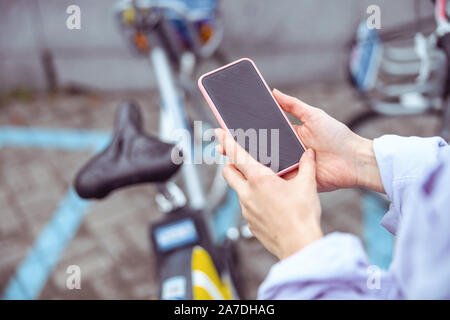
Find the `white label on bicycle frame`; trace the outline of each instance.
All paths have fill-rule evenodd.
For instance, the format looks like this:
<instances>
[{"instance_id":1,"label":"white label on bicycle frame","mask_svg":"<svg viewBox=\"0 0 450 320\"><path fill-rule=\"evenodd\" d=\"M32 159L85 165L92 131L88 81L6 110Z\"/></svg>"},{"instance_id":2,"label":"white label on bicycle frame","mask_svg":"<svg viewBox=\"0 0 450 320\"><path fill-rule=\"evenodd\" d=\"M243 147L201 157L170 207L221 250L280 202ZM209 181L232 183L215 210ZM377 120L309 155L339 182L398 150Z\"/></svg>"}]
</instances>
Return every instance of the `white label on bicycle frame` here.
<instances>
[{"instance_id":1,"label":"white label on bicycle frame","mask_svg":"<svg viewBox=\"0 0 450 320\"><path fill-rule=\"evenodd\" d=\"M162 285L162 299L165 300L173 300L186 299L186 278L183 276L175 276L164 281Z\"/></svg>"},{"instance_id":2,"label":"white label on bicycle frame","mask_svg":"<svg viewBox=\"0 0 450 320\"><path fill-rule=\"evenodd\" d=\"M198 235L194 223L191 219L187 218L182 220L181 220L168 224L158 227L155 231L155 237L158 249L159 250L164 252L179 247L186 245L195 243L198 239Z\"/></svg>"}]
</instances>

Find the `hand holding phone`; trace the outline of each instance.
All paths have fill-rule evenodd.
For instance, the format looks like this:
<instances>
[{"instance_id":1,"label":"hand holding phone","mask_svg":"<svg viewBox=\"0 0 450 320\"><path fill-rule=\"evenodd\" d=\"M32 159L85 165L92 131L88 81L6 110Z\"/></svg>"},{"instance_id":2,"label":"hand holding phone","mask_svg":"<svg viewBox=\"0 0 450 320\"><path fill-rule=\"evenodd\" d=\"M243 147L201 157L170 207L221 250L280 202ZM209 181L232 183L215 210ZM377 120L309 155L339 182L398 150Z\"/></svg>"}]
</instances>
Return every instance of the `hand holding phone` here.
<instances>
[{"instance_id":1,"label":"hand holding phone","mask_svg":"<svg viewBox=\"0 0 450 320\"><path fill-rule=\"evenodd\" d=\"M230 132L237 142L258 161L269 167L280 176L296 168L299 160L305 149L284 112L276 101L253 61L248 58L244 58L212 71L201 76L198 82L199 87L222 128Z\"/></svg>"}]
</instances>

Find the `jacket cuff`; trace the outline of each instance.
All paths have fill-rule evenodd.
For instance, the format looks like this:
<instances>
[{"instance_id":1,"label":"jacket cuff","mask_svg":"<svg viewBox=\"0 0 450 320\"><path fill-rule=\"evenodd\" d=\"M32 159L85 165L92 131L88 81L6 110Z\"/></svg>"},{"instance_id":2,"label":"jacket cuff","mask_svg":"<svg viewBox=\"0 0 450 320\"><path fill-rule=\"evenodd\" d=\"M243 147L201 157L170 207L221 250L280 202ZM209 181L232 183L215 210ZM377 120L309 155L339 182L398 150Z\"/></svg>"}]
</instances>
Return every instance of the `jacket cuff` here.
<instances>
[{"instance_id":1,"label":"jacket cuff","mask_svg":"<svg viewBox=\"0 0 450 320\"><path fill-rule=\"evenodd\" d=\"M393 135L385 135L379 138L373 140L373 147L383 185L387 195L391 202L389 210L384 217L381 223L387 230L395 235L401 216L403 201L411 190L411 186L422 177L429 168L437 161L440 148L447 145L445 141L439 137L426 138L412 137L404 137Z\"/></svg>"},{"instance_id":2,"label":"jacket cuff","mask_svg":"<svg viewBox=\"0 0 450 320\"><path fill-rule=\"evenodd\" d=\"M259 299L266 299L289 298L289 294L283 294L283 291L288 292L291 285L295 283L298 292L304 286L302 299L313 299L316 293L314 291L314 282L322 283L331 280L331 282L343 280L344 281L359 277L366 278L366 267L360 268L368 265L368 261L359 238L353 235L349 234L335 232L327 235L302 249L293 255L279 262L272 267L267 277L260 287L258 293Z\"/></svg>"}]
</instances>

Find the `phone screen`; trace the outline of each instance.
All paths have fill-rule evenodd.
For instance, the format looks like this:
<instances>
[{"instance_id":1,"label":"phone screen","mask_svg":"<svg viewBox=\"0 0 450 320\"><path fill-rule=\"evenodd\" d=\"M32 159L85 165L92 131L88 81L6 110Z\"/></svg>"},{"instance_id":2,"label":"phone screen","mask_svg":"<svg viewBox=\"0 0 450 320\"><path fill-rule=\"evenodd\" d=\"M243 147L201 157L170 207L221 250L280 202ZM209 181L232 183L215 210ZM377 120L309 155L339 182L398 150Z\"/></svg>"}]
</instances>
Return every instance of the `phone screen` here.
<instances>
[{"instance_id":1,"label":"phone screen","mask_svg":"<svg viewBox=\"0 0 450 320\"><path fill-rule=\"evenodd\" d=\"M202 80L202 84L218 111L226 125L238 143L242 146L256 159L269 167L275 172L280 172L298 163L304 149L265 85L258 72L250 61L243 60L237 63L206 76ZM244 139L239 136L244 132Z\"/></svg>"}]
</instances>

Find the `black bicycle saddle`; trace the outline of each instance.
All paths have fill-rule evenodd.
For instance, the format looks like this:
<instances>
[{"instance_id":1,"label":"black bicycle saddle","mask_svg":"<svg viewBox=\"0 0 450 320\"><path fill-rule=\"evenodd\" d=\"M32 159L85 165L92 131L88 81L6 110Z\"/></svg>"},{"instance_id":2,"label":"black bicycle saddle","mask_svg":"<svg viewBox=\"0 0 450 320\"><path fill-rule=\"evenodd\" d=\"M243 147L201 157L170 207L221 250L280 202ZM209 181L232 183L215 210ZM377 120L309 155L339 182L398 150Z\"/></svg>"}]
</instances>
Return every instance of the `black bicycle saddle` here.
<instances>
[{"instance_id":1,"label":"black bicycle saddle","mask_svg":"<svg viewBox=\"0 0 450 320\"><path fill-rule=\"evenodd\" d=\"M182 153L172 144L166 143L153 136L145 133L142 127L142 117L138 105L132 102L124 102L117 111L113 138L109 146L102 152L90 160L78 173L75 180L75 189L79 196L86 199L93 198L102 199L112 191L121 187L147 182L163 182L169 179L179 168L182 164L175 164L171 158L172 152Z\"/></svg>"}]
</instances>

